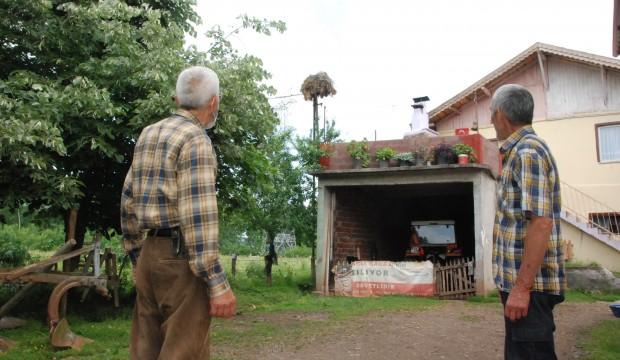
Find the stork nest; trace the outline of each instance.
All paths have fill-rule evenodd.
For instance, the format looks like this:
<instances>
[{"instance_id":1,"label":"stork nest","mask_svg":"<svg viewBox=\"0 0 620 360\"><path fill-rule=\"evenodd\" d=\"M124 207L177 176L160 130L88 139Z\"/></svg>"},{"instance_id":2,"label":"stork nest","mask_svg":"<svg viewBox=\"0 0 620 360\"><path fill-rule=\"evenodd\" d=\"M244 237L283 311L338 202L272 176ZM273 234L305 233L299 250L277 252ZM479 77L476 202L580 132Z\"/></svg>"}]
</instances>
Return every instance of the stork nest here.
<instances>
[{"instance_id":1,"label":"stork nest","mask_svg":"<svg viewBox=\"0 0 620 360\"><path fill-rule=\"evenodd\" d=\"M316 97L322 98L328 96L336 94L336 89L334 88L332 79L324 72L320 72L316 74L308 76L304 81L300 90L303 95L305 100L310 100Z\"/></svg>"}]
</instances>

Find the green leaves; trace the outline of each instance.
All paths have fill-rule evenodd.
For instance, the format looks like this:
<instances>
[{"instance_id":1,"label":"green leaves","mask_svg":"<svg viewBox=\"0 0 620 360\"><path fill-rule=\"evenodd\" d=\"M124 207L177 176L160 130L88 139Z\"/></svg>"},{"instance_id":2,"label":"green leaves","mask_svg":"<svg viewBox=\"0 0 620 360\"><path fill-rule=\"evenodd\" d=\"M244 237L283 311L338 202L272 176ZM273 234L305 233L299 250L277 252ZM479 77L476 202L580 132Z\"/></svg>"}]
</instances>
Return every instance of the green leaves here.
<instances>
[{"instance_id":1,"label":"green leaves","mask_svg":"<svg viewBox=\"0 0 620 360\"><path fill-rule=\"evenodd\" d=\"M266 83L270 77L259 58L249 55L240 55L231 45L227 37L245 29L268 35L286 30L284 22L240 16L237 29L227 34L215 25L208 33L213 46L207 53L183 46L185 33L193 33L193 25L199 21L192 7L195 1L183 0L22 1L6 0L0 7L0 150L0 206L28 202L36 206L46 204L55 210L79 207L78 222L87 228L105 231L118 226L121 187L130 163L136 138L144 127L167 116L174 108L173 97L176 78L182 69L191 65L207 65L218 73L222 92L218 125L210 133L218 158L218 198L223 216L265 232L308 228L308 182L291 151L291 132L278 128L279 122L267 99L276 91Z\"/></svg>"},{"instance_id":2,"label":"green leaves","mask_svg":"<svg viewBox=\"0 0 620 360\"><path fill-rule=\"evenodd\" d=\"M166 1L116 0L71 2L59 1L28 1L6 0L0 7L0 130L0 203L9 205L24 200L48 204L55 208L64 209L81 205L84 212L93 212L93 228L117 227L118 211L118 195L129 163L133 142L143 127L169 113L172 104L170 99L176 74L186 65L183 45L184 29L191 28L190 21L197 20L191 1L177 0ZM88 215L80 215L88 222ZM95 204L95 211L88 209Z\"/></svg>"}]
</instances>

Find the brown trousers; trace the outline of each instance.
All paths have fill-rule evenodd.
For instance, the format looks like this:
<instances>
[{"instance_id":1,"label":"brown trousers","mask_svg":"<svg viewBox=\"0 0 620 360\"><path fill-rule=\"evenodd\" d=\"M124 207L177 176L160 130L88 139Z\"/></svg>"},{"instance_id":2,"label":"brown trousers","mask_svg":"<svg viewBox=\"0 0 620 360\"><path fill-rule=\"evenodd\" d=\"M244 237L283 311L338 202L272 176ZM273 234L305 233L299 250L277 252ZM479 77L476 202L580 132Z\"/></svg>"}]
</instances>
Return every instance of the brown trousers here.
<instances>
[{"instance_id":1,"label":"brown trousers","mask_svg":"<svg viewBox=\"0 0 620 360\"><path fill-rule=\"evenodd\" d=\"M137 294L133 315L130 346L130 355L133 360L209 359L209 330L210 324L208 288L203 280L195 276L189 267L188 261L183 257L175 257L170 238L149 237L145 241L138 260L135 279Z\"/></svg>"}]
</instances>

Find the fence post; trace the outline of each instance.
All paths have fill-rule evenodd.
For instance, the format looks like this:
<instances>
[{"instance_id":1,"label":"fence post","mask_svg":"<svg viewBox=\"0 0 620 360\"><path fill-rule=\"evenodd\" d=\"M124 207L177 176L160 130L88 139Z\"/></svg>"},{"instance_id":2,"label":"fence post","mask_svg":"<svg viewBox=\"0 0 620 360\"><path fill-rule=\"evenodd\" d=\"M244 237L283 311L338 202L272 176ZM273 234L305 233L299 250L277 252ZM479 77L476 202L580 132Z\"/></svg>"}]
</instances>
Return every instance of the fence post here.
<instances>
[{"instance_id":1,"label":"fence post","mask_svg":"<svg viewBox=\"0 0 620 360\"><path fill-rule=\"evenodd\" d=\"M231 257L232 270L232 274L233 278L236 278L236 270L237 254L235 253L233 253Z\"/></svg>"}]
</instances>

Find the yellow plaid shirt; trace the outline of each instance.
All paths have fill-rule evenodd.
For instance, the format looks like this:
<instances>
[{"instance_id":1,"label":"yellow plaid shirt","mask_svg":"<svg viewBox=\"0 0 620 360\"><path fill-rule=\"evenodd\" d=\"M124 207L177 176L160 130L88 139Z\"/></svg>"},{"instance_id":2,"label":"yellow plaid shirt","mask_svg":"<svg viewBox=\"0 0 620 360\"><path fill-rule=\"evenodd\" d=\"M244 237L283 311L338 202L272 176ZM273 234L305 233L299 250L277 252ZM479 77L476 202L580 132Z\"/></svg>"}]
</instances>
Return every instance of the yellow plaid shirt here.
<instances>
[{"instance_id":1,"label":"yellow plaid shirt","mask_svg":"<svg viewBox=\"0 0 620 360\"><path fill-rule=\"evenodd\" d=\"M188 254L190 267L195 274L207 282L211 297L217 296L229 289L229 284L219 260L218 227L218 213L215 184L217 165L211 142L203 127L191 113L179 109L175 114L145 128L142 132L135 146L133 162L125 180L121 200L121 224L126 251L141 248L143 240L141 234L142 230L180 227Z\"/></svg>"},{"instance_id":2,"label":"yellow plaid shirt","mask_svg":"<svg viewBox=\"0 0 620 360\"><path fill-rule=\"evenodd\" d=\"M557 167L548 147L536 134L531 126L525 126L508 137L499 150L503 155L503 168L499 182L494 231L493 256L493 269L495 276L495 283L500 291L509 292L515 283L524 253L524 239L528 229L527 213L550 218L554 223L543 262L534 282L532 290L562 295L566 287L564 268L564 257L560 240L560 217L561 207L560 184Z\"/></svg>"}]
</instances>

